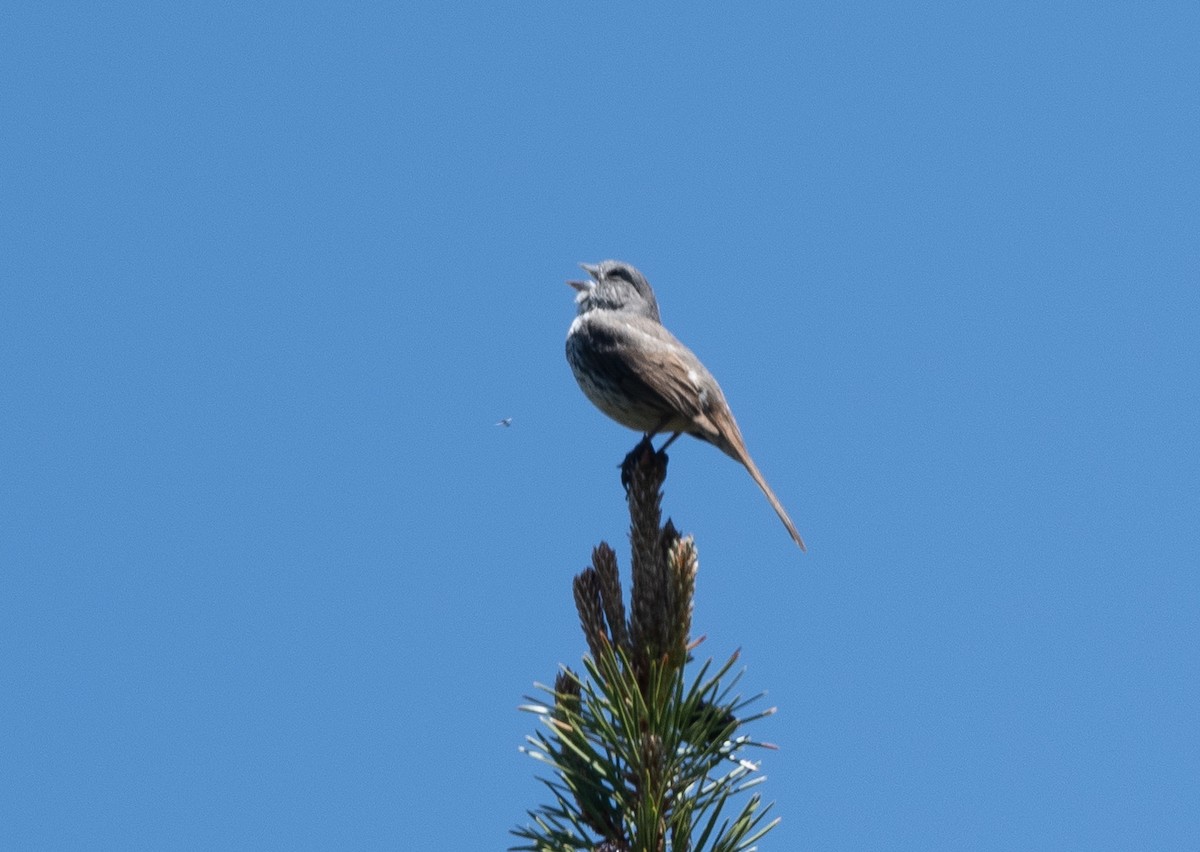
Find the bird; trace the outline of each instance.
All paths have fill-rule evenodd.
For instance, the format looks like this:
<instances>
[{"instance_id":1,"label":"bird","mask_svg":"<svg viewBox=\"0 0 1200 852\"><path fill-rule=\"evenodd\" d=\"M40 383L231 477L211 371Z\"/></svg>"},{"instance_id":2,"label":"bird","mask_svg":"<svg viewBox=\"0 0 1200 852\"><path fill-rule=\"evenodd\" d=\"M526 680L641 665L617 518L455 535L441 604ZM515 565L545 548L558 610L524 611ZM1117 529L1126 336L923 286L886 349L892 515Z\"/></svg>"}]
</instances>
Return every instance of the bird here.
<instances>
[{"instance_id":1,"label":"bird","mask_svg":"<svg viewBox=\"0 0 1200 852\"><path fill-rule=\"evenodd\" d=\"M507 417L497 421L494 426L511 427L513 419L512 417Z\"/></svg>"},{"instance_id":2,"label":"bird","mask_svg":"<svg viewBox=\"0 0 1200 852\"><path fill-rule=\"evenodd\" d=\"M660 434L672 433L661 449L665 449L683 432L714 445L746 468L802 552L806 547L790 518L750 456L739 429L719 384L697 356L662 325L656 297L646 277L629 263L607 259L595 265L580 264L589 280L566 282L576 290L577 315L570 325L566 341L566 357L583 394L609 418L650 438Z\"/></svg>"}]
</instances>

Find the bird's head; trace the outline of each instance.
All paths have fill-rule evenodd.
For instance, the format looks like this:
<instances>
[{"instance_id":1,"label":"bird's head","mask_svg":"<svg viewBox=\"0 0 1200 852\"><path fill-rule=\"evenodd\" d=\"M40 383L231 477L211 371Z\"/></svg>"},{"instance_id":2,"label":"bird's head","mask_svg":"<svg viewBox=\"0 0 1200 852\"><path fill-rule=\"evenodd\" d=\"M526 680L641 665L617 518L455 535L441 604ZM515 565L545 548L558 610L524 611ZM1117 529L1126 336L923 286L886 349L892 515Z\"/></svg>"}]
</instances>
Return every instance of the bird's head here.
<instances>
[{"instance_id":1,"label":"bird's head","mask_svg":"<svg viewBox=\"0 0 1200 852\"><path fill-rule=\"evenodd\" d=\"M645 277L632 265L617 260L605 260L598 264L580 264L581 268L588 273L589 279L585 281L574 280L566 282L577 291L576 301L579 315L593 309L601 309L636 312L660 322L659 311L654 293Z\"/></svg>"}]
</instances>

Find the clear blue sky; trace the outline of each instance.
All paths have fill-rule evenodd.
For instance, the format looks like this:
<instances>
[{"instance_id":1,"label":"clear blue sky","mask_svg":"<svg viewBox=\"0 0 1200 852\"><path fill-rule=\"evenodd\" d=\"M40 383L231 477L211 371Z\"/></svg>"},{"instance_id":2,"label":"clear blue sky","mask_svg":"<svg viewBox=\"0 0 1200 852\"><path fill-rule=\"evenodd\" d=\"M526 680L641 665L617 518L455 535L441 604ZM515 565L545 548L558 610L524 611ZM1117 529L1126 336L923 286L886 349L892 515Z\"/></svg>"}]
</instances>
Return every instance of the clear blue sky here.
<instances>
[{"instance_id":1,"label":"clear blue sky","mask_svg":"<svg viewBox=\"0 0 1200 852\"><path fill-rule=\"evenodd\" d=\"M358 9L292 4L15 4L3 14L0 245L0 647L3 848L497 849L544 795L519 747L536 720L515 710L525 693L583 654L569 583L602 537L624 550L626 522L615 465L637 439L585 402L562 355L577 262L616 257L638 264L656 287L665 321L720 378L752 452L811 547L799 555L746 473L712 447L684 439L673 450L665 509L701 548L696 627L715 657L742 648L747 692L766 691L779 712L754 732L781 746L763 764L782 824L763 849L1200 849L1200 64L1200 5L1154 4L770 3L742 12L733 4L377 4Z\"/></svg>"}]
</instances>

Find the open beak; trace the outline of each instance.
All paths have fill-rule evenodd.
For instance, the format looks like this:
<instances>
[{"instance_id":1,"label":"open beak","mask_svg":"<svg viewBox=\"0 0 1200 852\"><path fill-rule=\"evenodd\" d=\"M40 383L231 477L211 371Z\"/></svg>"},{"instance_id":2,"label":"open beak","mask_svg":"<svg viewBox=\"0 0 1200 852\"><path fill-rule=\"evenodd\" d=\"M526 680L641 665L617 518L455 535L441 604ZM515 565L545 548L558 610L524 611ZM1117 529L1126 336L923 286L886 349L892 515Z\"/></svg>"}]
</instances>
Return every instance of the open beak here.
<instances>
[{"instance_id":1,"label":"open beak","mask_svg":"<svg viewBox=\"0 0 1200 852\"><path fill-rule=\"evenodd\" d=\"M592 280L586 281L569 280L565 282L576 290L581 292L592 289L598 279L599 267L583 263L578 265L589 275Z\"/></svg>"}]
</instances>

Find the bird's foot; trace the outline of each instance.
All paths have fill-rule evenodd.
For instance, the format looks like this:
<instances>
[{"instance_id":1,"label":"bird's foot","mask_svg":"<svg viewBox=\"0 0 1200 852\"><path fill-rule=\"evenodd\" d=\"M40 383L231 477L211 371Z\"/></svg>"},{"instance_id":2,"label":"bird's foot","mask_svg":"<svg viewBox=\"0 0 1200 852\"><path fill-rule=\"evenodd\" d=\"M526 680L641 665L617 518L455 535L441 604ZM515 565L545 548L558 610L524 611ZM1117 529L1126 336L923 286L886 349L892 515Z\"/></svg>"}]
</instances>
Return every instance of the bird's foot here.
<instances>
[{"instance_id":1,"label":"bird's foot","mask_svg":"<svg viewBox=\"0 0 1200 852\"><path fill-rule=\"evenodd\" d=\"M627 494L631 484L634 471L639 465L646 467L656 465L662 469L657 478L665 479L666 467L669 459L664 449L655 451L649 435L645 435L635 448L627 454L620 466L621 472L621 482Z\"/></svg>"}]
</instances>

